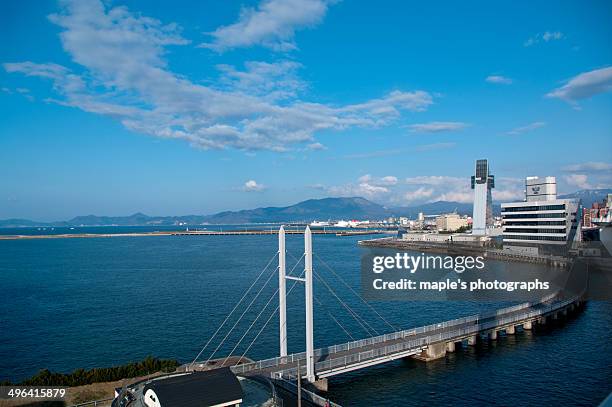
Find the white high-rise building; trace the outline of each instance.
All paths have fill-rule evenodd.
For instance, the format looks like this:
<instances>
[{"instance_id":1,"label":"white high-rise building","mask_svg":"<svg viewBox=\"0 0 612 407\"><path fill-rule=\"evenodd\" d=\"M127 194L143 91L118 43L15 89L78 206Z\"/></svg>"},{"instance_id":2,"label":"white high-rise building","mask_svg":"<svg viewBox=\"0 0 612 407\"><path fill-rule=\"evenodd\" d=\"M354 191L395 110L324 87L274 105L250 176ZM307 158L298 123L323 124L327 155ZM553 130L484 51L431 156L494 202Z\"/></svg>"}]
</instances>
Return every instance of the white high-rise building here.
<instances>
[{"instance_id":1,"label":"white high-rise building","mask_svg":"<svg viewBox=\"0 0 612 407\"><path fill-rule=\"evenodd\" d=\"M548 201L555 200L557 196L556 178L552 176L542 177L532 176L525 179L525 188L526 200L527 202L538 201Z\"/></svg>"},{"instance_id":2,"label":"white high-rise building","mask_svg":"<svg viewBox=\"0 0 612 407\"><path fill-rule=\"evenodd\" d=\"M501 206L503 222L503 235L504 249L533 254L538 254L545 245L550 247L550 245L565 246L577 237L578 221L577 213L579 205L578 201L567 199L557 199L556 186L556 177L527 177L525 181L525 202L503 203Z\"/></svg>"},{"instance_id":3,"label":"white high-rise building","mask_svg":"<svg viewBox=\"0 0 612 407\"><path fill-rule=\"evenodd\" d=\"M486 235L488 227L493 226L492 203L492 197L491 190L495 187L494 182L494 176L490 174L487 159L481 159L476 161L475 175L471 177L471 188L474 189L474 196L472 234L477 235Z\"/></svg>"}]
</instances>

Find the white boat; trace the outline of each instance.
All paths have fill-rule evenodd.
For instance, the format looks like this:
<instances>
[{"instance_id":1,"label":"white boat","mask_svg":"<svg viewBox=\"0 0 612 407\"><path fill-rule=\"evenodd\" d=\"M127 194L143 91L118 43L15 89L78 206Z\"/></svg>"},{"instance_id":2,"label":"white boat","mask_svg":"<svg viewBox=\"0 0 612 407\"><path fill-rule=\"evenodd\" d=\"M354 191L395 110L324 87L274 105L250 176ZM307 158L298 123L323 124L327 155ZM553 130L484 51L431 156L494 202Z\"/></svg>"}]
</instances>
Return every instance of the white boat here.
<instances>
[{"instance_id":1,"label":"white boat","mask_svg":"<svg viewBox=\"0 0 612 407\"><path fill-rule=\"evenodd\" d=\"M309 224L311 229L319 229L332 226L331 225L330 222L320 221L314 221Z\"/></svg>"}]
</instances>

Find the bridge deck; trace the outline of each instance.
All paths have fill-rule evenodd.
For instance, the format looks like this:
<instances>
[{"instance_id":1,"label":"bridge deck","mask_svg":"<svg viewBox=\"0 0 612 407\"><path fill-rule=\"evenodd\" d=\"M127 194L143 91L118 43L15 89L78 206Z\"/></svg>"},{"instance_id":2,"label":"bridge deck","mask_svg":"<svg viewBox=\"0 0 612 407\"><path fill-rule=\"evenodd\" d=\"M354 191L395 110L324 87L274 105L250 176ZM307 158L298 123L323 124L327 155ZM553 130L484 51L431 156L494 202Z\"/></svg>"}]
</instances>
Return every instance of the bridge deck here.
<instances>
[{"instance_id":1,"label":"bridge deck","mask_svg":"<svg viewBox=\"0 0 612 407\"><path fill-rule=\"evenodd\" d=\"M545 301L533 304L526 303L498 310L492 313L480 314L418 328L406 330L315 350L315 370L318 378L323 378L404 357L417 354L431 345L444 342L456 342L492 330L499 330L533 320L564 308L579 299L573 298L562 301ZM302 372L305 376L305 352L241 365L232 367L235 373L245 375L262 375L268 377L284 377L292 378L296 376L298 360L302 368Z\"/></svg>"}]
</instances>

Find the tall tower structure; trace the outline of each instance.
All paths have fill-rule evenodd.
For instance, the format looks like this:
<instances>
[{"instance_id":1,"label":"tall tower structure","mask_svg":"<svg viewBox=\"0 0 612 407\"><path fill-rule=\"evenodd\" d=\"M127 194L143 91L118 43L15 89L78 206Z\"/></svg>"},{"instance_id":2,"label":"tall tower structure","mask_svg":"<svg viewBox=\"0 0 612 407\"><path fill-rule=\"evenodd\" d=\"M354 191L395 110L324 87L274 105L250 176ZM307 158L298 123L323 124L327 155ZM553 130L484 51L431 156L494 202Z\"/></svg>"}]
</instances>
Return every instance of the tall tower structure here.
<instances>
[{"instance_id":1,"label":"tall tower structure","mask_svg":"<svg viewBox=\"0 0 612 407\"><path fill-rule=\"evenodd\" d=\"M279 265L278 269L279 273L279 325L280 357L287 357L287 330L286 323L287 319L286 308L286 280L293 280L301 282L305 284L306 342L306 377L309 382L314 383L316 379L315 372L314 347L314 332L313 289L313 273L312 250L312 234L310 228L307 226L304 233L304 277L291 276L286 274L286 260L285 231L282 225L278 232L279 244Z\"/></svg>"},{"instance_id":2,"label":"tall tower structure","mask_svg":"<svg viewBox=\"0 0 612 407\"><path fill-rule=\"evenodd\" d=\"M485 235L487 226L493 225L492 204L492 197L491 190L495 187L494 176L490 174L488 163L487 159L480 159L476 161L475 175L471 176L471 187L474 191L473 219L472 234L477 235Z\"/></svg>"}]
</instances>

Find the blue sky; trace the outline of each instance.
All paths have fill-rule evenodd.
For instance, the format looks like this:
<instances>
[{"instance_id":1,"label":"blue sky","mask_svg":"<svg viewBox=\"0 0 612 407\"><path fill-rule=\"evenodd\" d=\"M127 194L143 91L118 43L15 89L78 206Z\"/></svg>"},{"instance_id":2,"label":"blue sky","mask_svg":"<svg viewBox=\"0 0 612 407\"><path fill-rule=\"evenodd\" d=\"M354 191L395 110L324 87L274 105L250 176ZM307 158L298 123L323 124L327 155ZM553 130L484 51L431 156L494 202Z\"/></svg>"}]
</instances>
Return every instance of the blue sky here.
<instances>
[{"instance_id":1,"label":"blue sky","mask_svg":"<svg viewBox=\"0 0 612 407\"><path fill-rule=\"evenodd\" d=\"M217 2L87 1L2 2L0 17L0 173L0 218L21 217L52 221L82 214L122 215L140 211L153 215L213 213L220 210L291 204L304 199L328 196L361 196L386 205L409 205L438 200L470 201L469 178L477 158L488 158L497 180L495 200L521 199L522 179L530 175L556 175L562 192L612 185L612 8L608 1L514 2L432 2L362 1L276 0Z\"/></svg>"}]
</instances>

